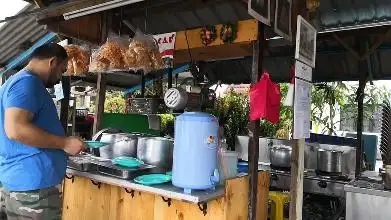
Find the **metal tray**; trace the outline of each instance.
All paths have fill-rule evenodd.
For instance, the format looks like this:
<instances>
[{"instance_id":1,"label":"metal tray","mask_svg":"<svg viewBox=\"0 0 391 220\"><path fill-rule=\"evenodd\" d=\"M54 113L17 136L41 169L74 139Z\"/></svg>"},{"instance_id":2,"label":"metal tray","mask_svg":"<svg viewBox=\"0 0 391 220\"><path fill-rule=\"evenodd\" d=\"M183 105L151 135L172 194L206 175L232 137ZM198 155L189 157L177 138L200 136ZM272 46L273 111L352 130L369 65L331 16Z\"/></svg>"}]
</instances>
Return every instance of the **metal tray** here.
<instances>
[{"instance_id":1,"label":"metal tray","mask_svg":"<svg viewBox=\"0 0 391 220\"><path fill-rule=\"evenodd\" d=\"M71 156L70 158L69 156L67 163L67 167L72 169L85 172L90 171L97 171L97 164L92 161L88 156Z\"/></svg>"},{"instance_id":2,"label":"metal tray","mask_svg":"<svg viewBox=\"0 0 391 220\"><path fill-rule=\"evenodd\" d=\"M115 177L123 179L132 179L135 177L149 173L156 166L148 165L142 165L141 167L134 169L136 168L130 168L114 165L113 165L111 161L103 161L105 162L100 162L97 167L97 170L99 173Z\"/></svg>"}]
</instances>

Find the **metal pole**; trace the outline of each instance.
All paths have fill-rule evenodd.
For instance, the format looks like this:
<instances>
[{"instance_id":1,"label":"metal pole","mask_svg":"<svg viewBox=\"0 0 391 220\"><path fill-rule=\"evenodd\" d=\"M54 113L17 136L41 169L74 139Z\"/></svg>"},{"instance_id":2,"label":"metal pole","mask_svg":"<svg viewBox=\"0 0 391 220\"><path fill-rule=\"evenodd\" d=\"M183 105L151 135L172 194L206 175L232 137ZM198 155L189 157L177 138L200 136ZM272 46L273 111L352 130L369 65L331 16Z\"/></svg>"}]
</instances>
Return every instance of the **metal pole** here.
<instances>
[{"instance_id":1,"label":"metal pole","mask_svg":"<svg viewBox=\"0 0 391 220\"><path fill-rule=\"evenodd\" d=\"M248 220L256 220L257 209L258 173L259 144L260 120L250 122L249 139L248 151L249 153L249 193ZM253 86L259 81L260 77L259 72L263 70L263 52L262 54L264 43L264 23L258 23L259 32L259 36L258 40L253 42L253 56L252 65L251 86Z\"/></svg>"},{"instance_id":2,"label":"metal pole","mask_svg":"<svg viewBox=\"0 0 391 220\"><path fill-rule=\"evenodd\" d=\"M141 73L141 82L142 80L141 87L141 96L144 97L145 97L145 76L143 70Z\"/></svg>"},{"instance_id":3,"label":"metal pole","mask_svg":"<svg viewBox=\"0 0 391 220\"><path fill-rule=\"evenodd\" d=\"M172 80L173 68L169 68L168 71L168 89L172 88Z\"/></svg>"},{"instance_id":4,"label":"metal pole","mask_svg":"<svg viewBox=\"0 0 391 220\"><path fill-rule=\"evenodd\" d=\"M70 77L66 76L63 76L61 82L62 80L62 85L63 89L64 97L61 101L60 118L60 120L66 134L67 134L68 126L68 121L69 107L70 89Z\"/></svg>"}]
</instances>

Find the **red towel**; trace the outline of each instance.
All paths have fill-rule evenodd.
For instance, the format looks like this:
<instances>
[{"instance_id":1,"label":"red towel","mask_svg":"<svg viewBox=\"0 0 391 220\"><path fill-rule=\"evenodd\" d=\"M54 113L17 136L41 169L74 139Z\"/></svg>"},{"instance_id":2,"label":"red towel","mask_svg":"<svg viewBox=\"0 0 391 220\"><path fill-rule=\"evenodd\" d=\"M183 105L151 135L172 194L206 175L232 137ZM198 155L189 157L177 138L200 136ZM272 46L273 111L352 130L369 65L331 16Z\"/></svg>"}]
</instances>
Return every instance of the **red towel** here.
<instances>
[{"instance_id":1,"label":"red towel","mask_svg":"<svg viewBox=\"0 0 391 220\"><path fill-rule=\"evenodd\" d=\"M263 119L268 121L274 124L277 124L279 120L281 95L279 85L271 81L269 74L265 71L262 76L260 81L250 89L250 120L253 121L259 119Z\"/></svg>"}]
</instances>

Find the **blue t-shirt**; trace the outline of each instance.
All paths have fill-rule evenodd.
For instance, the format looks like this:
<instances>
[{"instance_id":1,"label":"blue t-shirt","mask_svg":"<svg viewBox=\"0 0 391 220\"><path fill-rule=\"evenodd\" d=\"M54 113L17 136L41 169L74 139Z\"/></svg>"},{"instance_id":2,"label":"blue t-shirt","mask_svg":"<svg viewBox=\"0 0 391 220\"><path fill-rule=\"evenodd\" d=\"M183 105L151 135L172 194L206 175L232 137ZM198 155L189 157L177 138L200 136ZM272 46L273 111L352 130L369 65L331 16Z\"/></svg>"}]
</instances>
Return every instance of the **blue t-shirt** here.
<instances>
[{"instance_id":1,"label":"blue t-shirt","mask_svg":"<svg viewBox=\"0 0 391 220\"><path fill-rule=\"evenodd\" d=\"M0 121L1 125L0 132L0 181L7 190L14 191L27 191L41 189L54 186L61 183L66 171L66 156L63 150L44 148L37 148L33 146L29 146L9 139L5 133L4 124L4 115L7 108L14 107L26 110L35 114L32 123L43 130L55 135L64 136L64 130L58 117L56 108L50 95L41 80L30 72L26 70L22 70L7 80L4 85L0 87Z\"/></svg>"}]
</instances>

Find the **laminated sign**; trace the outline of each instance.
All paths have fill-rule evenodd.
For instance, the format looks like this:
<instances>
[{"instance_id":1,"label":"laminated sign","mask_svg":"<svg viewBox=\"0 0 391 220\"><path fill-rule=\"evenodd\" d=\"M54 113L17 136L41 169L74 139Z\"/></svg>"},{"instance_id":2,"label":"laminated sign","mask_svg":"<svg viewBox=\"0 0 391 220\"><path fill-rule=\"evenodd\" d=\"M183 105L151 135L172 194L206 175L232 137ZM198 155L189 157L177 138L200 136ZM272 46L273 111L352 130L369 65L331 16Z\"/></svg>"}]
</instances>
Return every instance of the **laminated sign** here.
<instances>
[{"instance_id":1,"label":"laminated sign","mask_svg":"<svg viewBox=\"0 0 391 220\"><path fill-rule=\"evenodd\" d=\"M269 74L265 72L262 76L260 81L256 85L250 89L250 120L253 121L259 119L264 119L274 124L278 123L279 119L280 111L280 106L281 96L280 89L279 85L271 81Z\"/></svg>"}]
</instances>

